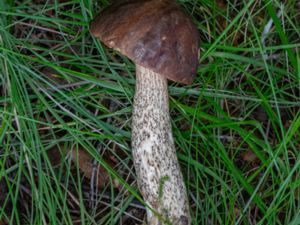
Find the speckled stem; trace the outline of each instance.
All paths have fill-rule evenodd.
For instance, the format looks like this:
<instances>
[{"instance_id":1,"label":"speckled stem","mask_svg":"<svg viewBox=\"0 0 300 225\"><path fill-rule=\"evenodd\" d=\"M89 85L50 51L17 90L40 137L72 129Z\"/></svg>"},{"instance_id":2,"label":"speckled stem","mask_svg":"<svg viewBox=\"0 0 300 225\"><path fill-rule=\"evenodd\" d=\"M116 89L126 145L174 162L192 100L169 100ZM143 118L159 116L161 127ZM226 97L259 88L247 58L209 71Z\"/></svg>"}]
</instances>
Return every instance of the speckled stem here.
<instances>
[{"instance_id":1,"label":"speckled stem","mask_svg":"<svg viewBox=\"0 0 300 225\"><path fill-rule=\"evenodd\" d=\"M165 224L166 221L174 225L186 225L190 224L190 219L188 201L185 187L177 158L172 134L169 111L167 80L160 75L153 72L143 67L137 65L136 70L136 90L134 99L134 103L132 123L132 146L134 163L138 179L138 184L142 195L144 199L155 211L159 213L164 220L163 222L149 210L147 210L147 221L148 225L152 225Z\"/></svg>"}]
</instances>

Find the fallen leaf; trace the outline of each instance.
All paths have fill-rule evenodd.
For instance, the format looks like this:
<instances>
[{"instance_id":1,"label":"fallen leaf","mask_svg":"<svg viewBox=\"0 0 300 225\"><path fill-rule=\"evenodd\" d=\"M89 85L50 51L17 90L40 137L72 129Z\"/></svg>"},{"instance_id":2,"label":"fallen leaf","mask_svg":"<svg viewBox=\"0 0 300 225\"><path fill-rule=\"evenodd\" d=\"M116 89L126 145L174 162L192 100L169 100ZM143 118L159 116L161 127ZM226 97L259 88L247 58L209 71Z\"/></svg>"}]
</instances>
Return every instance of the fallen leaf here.
<instances>
[{"instance_id":1,"label":"fallen leaf","mask_svg":"<svg viewBox=\"0 0 300 225\"><path fill-rule=\"evenodd\" d=\"M95 165L93 164L94 160L92 156L82 148L77 149L79 150L74 149L72 150L70 155L72 162L73 162L78 165L78 166L83 173L86 178L91 179L93 178L93 173L95 173L96 177L97 178L94 178L97 183L97 187L102 188L106 186L106 185L110 183L110 176L109 174L101 165L97 164ZM112 168L116 165L113 161L106 159L105 160ZM116 179L113 179L113 183L116 188L120 186ZM93 168L96 167L95 169Z\"/></svg>"},{"instance_id":2,"label":"fallen leaf","mask_svg":"<svg viewBox=\"0 0 300 225\"><path fill-rule=\"evenodd\" d=\"M243 159L248 162L253 162L259 159L258 158L254 153L255 152L248 150L250 151L248 151L243 155Z\"/></svg>"},{"instance_id":3,"label":"fallen leaf","mask_svg":"<svg viewBox=\"0 0 300 225\"><path fill-rule=\"evenodd\" d=\"M94 159L88 152L83 149L85 148L79 147L78 149L74 148L71 150L65 146L61 145L60 146L56 146L49 150L48 150L47 154L52 166L55 168L60 166L65 161L68 156L75 165L77 165L82 172L85 177L89 179L95 179L98 188L102 188L110 183L110 174L100 165L94 163ZM118 163L110 157L104 157L105 162L112 168ZM119 188L120 185L116 178L112 180L114 187Z\"/></svg>"}]
</instances>

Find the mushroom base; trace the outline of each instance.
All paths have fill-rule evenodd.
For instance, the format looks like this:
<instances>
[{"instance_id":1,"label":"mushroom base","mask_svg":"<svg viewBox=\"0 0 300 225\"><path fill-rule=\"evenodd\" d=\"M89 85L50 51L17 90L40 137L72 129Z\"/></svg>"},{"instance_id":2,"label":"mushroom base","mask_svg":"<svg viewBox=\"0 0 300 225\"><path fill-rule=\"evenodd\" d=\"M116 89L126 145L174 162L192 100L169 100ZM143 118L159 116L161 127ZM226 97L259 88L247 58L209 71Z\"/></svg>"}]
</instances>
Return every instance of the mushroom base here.
<instances>
[{"instance_id":1,"label":"mushroom base","mask_svg":"<svg viewBox=\"0 0 300 225\"><path fill-rule=\"evenodd\" d=\"M170 121L168 95L167 80L160 75L138 65L136 67L136 90L134 99L132 125L132 147L134 164L138 179L138 185L145 202L148 203L152 210L147 210L147 223L153 225L163 224L184 225L190 224L190 220L188 200L182 175L176 154Z\"/></svg>"}]
</instances>

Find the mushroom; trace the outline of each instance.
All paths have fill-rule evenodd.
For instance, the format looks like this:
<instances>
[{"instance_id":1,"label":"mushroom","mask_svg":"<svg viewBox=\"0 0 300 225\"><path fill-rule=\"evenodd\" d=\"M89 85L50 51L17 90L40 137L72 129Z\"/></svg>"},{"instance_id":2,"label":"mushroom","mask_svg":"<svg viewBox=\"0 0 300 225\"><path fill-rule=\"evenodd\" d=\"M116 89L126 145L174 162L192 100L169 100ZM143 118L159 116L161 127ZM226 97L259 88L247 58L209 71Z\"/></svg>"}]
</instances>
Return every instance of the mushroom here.
<instances>
[{"instance_id":1,"label":"mushroom","mask_svg":"<svg viewBox=\"0 0 300 225\"><path fill-rule=\"evenodd\" d=\"M133 159L136 172L138 185L145 202L150 206L151 210L147 209L147 224L168 224L185 225L191 223L187 193L178 161L174 144L169 113L168 90L167 79L184 84L191 84L198 65L198 49L199 37L198 30L189 18L173 0L124 0L113 2L108 8L104 9L96 19L92 22L90 30L93 35L98 38L107 46L120 52L135 62L136 66L136 88L133 105L132 126L132 143Z\"/></svg>"}]
</instances>

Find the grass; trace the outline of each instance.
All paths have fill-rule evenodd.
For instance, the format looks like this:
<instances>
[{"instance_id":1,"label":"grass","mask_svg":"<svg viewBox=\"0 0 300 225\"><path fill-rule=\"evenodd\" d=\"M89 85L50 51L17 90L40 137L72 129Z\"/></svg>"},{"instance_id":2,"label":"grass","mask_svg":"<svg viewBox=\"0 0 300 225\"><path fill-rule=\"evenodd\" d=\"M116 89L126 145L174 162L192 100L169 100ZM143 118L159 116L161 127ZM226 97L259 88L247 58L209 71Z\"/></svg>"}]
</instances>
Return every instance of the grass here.
<instances>
[{"instance_id":1,"label":"grass","mask_svg":"<svg viewBox=\"0 0 300 225\"><path fill-rule=\"evenodd\" d=\"M57 1L28 0L24 1L0 0L0 206L0 224L141 224L145 209L136 185L130 146L132 101L134 92L134 64L117 52L108 49L89 34L89 22L109 2L98 0ZM286 1L270 0L231 1L183 0L179 4L191 15L201 34L201 57L197 77L191 86L184 86L170 82L170 108L174 135L178 153L189 195L193 224L276 224L295 225L300 224L300 137L299 133L300 119L300 3L295 0ZM93 165L101 165L108 177L102 187L96 187L95 176L88 178L78 163L82 149L94 160ZM70 151L74 151L76 156L73 162L68 156Z\"/></svg>"}]
</instances>

